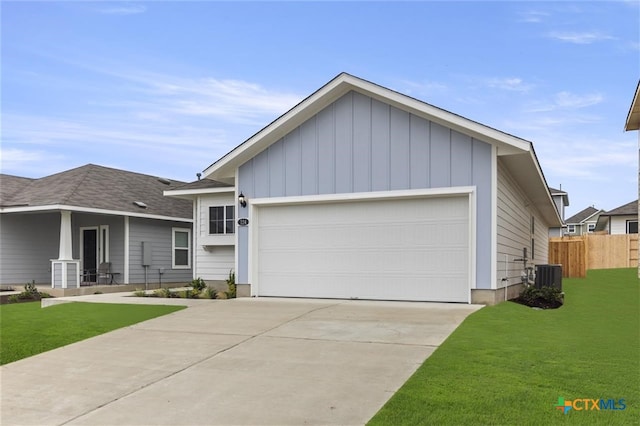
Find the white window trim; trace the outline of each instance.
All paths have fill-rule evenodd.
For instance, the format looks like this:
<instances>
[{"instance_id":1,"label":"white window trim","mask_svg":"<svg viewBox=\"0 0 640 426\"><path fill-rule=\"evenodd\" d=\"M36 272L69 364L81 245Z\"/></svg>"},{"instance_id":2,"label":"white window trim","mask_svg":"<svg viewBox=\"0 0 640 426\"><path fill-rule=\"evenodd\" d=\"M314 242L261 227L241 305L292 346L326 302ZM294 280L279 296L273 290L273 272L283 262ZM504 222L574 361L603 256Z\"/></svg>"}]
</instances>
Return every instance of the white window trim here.
<instances>
[{"instance_id":1,"label":"white window trim","mask_svg":"<svg viewBox=\"0 0 640 426\"><path fill-rule=\"evenodd\" d=\"M572 224L568 224L570 225L567 225L567 231L569 234L573 234L576 233L576 226Z\"/></svg>"},{"instance_id":2,"label":"white window trim","mask_svg":"<svg viewBox=\"0 0 640 426\"><path fill-rule=\"evenodd\" d=\"M627 220L626 223L626 234L630 234L630 225L631 223L635 223L638 224L638 220ZM640 233L640 228L639 231Z\"/></svg>"},{"instance_id":3,"label":"white window trim","mask_svg":"<svg viewBox=\"0 0 640 426\"><path fill-rule=\"evenodd\" d=\"M207 207L208 220L207 224L208 226L208 235L213 236L234 235L236 232L236 223L235 223L237 212L236 206L232 204L217 204L215 205L211 205ZM217 208L222 206L223 210L223 225L224 233L211 233L211 208ZM227 207L234 207L234 232L230 233L226 232L227 212Z\"/></svg>"},{"instance_id":4,"label":"white window trim","mask_svg":"<svg viewBox=\"0 0 640 426\"><path fill-rule=\"evenodd\" d=\"M587 232L589 233L593 233L595 230L596 224L594 223L588 223L587 226Z\"/></svg>"},{"instance_id":5,"label":"white window trim","mask_svg":"<svg viewBox=\"0 0 640 426\"><path fill-rule=\"evenodd\" d=\"M191 256L192 246L191 233L191 229L187 228L182 228L172 227L172 249L171 253L172 259L172 269L191 269ZM185 250L181 247L176 247L175 240L176 232L186 232L188 244L187 249L187 265L176 265L176 261L175 257L176 249Z\"/></svg>"}]
</instances>

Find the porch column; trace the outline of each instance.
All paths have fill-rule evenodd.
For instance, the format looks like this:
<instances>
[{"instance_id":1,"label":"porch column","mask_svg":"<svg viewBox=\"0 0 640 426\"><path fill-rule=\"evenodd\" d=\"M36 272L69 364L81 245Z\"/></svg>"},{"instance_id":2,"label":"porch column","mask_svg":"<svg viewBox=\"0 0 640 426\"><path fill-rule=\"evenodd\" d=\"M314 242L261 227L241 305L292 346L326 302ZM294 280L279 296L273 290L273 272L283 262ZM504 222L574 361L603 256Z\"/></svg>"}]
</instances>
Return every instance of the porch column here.
<instances>
[{"instance_id":1,"label":"porch column","mask_svg":"<svg viewBox=\"0 0 640 426\"><path fill-rule=\"evenodd\" d=\"M59 247L59 255L57 259L51 259L52 264L51 271L52 277L51 282L52 288L68 288L69 285L80 288L80 262L77 260L73 260L72 243L71 211L62 210L61 213Z\"/></svg>"},{"instance_id":2,"label":"porch column","mask_svg":"<svg viewBox=\"0 0 640 426\"><path fill-rule=\"evenodd\" d=\"M71 212L62 210L61 212L60 234L59 251L59 255L58 260L72 260L72 237L71 216Z\"/></svg>"}]
</instances>

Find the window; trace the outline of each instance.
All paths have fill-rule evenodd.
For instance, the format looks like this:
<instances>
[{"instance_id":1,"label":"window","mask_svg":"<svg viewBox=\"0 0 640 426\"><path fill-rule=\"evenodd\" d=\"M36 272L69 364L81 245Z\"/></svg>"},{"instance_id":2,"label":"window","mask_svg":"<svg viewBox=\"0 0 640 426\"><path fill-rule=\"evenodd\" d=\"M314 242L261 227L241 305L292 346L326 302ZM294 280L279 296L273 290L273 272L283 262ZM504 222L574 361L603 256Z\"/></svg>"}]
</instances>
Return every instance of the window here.
<instances>
[{"instance_id":1,"label":"window","mask_svg":"<svg viewBox=\"0 0 640 426\"><path fill-rule=\"evenodd\" d=\"M587 224L587 232L591 233L595 231L596 224L592 223L588 223L590 224Z\"/></svg>"},{"instance_id":2,"label":"window","mask_svg":"<svg viewBox=\"0 0 640 426\"><path fill-rule=\"evenodd\" d=\"M567 225L567 232L570 234L572 234L576 232L575 225L571 224Z\"/></svg>"},{"instance_id":3,"label":"window","mask_svg":"<svg viewBox=\"0 0 640 426\"><path fill-rule=\"evenodd\" d=\"M209 208L209 234L235 234L235 206L213 206Z\"/></svg>"},{"instance_id":4,"label":"window","mask_svg":"<svg viewBox=\"0 0 640 426\"><path fill-rule=\"evenodd\" d=\"M637 234L638 232L638 221L636 220L628 220L627 223L627 234Z\"/></svg>"},{"instance_id":5,"label":"window","mask_svg":"<svg viewBox=\"0 0 640 426\"><path fill-rule=\"evenodd\" d=\"M172 228L172 269L186 269L190 268L191 248L191 230L184 228Z\"/></svg>"}]
</instances>

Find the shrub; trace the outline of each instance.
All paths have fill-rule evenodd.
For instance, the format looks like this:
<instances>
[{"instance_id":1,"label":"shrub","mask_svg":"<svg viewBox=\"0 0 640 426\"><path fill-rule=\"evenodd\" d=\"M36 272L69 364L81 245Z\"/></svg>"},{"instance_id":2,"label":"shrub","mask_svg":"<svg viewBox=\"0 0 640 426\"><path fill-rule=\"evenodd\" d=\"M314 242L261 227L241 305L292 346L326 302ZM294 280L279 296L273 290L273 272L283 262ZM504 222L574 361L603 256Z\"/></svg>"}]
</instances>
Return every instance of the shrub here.
<instances>
[{"instance_id":1,"label":"shrub","mask_svg":"<svg viewBox=\"0 0 640 426\"><path fill-rule=\"evenodd\" d=\"M141 289L136 289L133 293L134 296L137 297L147 297L147 295L145 291Z\"/></svg>"},{"instance_id":2,"label":"shrub","mask_svg":"<svg viewBox=\"0 0 640 426\"><path fill-rule=\"evenodd\" d=\"M198 278L191 281L190 286L195 290L199 292L207 288L207 286L205 282L202 278Z\"/></svg>"},{"instance_id":3,"label":"shrub","mask_svg":"<svg viewBox=\"0 0 640 426\"><path fill-rule=\"evenodd\" d=\"M529 286L522 291L520 295L515 301L524 305L532 307L537 307L545 309L553 308L557 308L563 305L563 293L557 288L550 286L544 286L541 288L537 288L533 286Z\"/></svg>"},{"instance_id":4,"label":"shrub","mask_svg":"<svg viewBox=\"0 0 640 426\"><path fill-rule=\"evenodd\" d=\"M217 299L217 294L216 290L210 287L206 287L206 289L202 292L202 296L201 297L208 299Z\"/></svg>"},{"instance_id":5,"label":"shrub","mask_svg":"<svg viewBox=\"0 0 640 426\"><path fill-rule=\"evenodd\" d=\"M7 301L10 303L15 303L23 301L39 300L43 298L50 298L51 296L50 294L38 291L38 290L33 279L32 282L24 285L24 291L19 294L10 296Z\"/></svg>"},{"instance_id":6,"label":"shrub","mask_svg":"<svg viewBox=\"0 0 640 426\"><path fill-rule=\"evenodd\" d=\"M176 295L167 288L160 288L155 290L153 294L154 294L155 297L168 298L176 297Z\"/></svg>"},{"instance_id":7,"label":"shrub","mask_svg":"<svg viewBox=\"0 0 640 426\"><path fill-rule=\"evenodd\" d=\"M235 276L235 272L232 270L230 270L229 275L226 281L228 287L228 291L226 293L228 299L232 298L236 298L236 289Z\"/></svg>"}]
</instances>

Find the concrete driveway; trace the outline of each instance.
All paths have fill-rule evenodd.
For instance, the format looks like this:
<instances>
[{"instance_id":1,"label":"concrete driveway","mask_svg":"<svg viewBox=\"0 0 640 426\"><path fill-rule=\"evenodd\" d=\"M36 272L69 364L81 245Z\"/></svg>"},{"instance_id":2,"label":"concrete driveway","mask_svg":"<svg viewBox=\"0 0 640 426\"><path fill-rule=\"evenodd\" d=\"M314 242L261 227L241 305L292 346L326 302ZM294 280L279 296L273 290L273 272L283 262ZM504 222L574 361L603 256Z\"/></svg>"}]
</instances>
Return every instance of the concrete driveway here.
<instances>
[{"instance_id":1,"label":"concrete driveway","mask_svg":"<svg viewBox=\"0 0 640 426\"><path fill-rule=\"evenodd\" d=\"M112 332L4 366L0 369L2 425L62 425L240 425L365 424L420 365L477 306L453 304L257 298L245 298L226 301L198 301L185 310ZM99 301L112 301L105 295Z\"/></svg>"}]
</instances>

